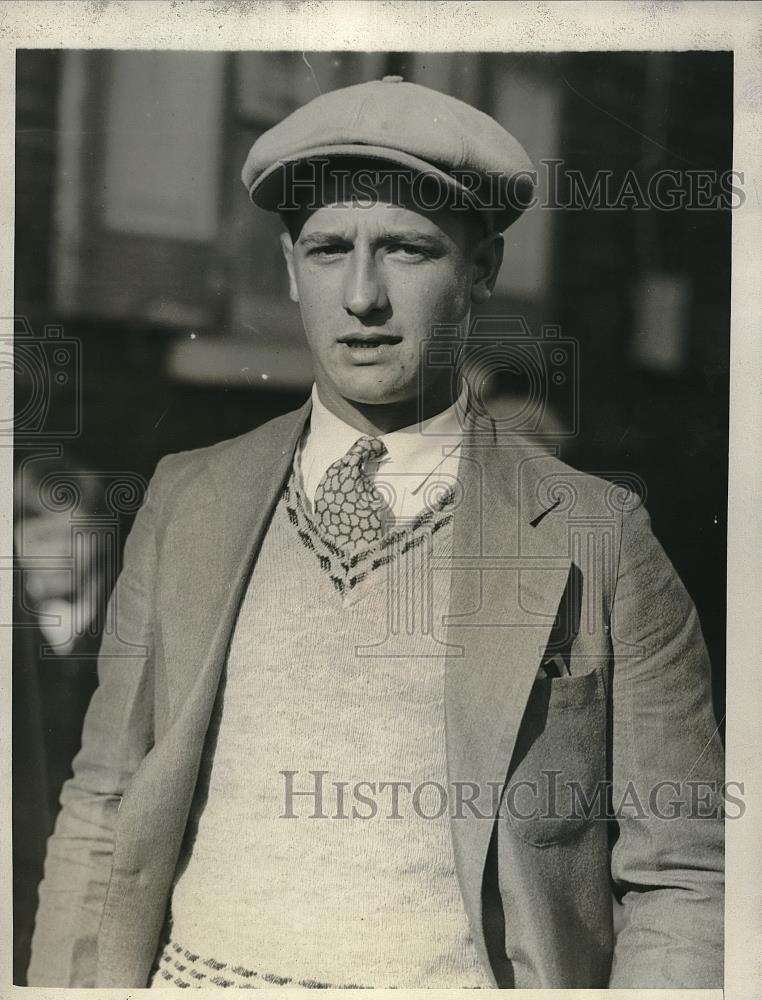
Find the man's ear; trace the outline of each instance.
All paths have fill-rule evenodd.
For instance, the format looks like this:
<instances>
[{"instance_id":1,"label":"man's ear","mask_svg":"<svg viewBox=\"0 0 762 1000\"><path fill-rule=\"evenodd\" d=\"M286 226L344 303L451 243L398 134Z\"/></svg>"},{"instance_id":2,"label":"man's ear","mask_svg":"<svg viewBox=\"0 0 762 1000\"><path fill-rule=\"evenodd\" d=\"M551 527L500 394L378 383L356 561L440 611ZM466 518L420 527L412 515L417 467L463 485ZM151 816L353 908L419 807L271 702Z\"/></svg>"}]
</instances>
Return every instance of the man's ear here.
<instances>
[{"instance_id":1,"label":"man's ear","mask_svg":"<svg viewBox=\"0 0 762 1000\"><path fill-rule=\"evenodd\" d=\"M290 234L286 232L281 234L280 239L288 274L289 282L289 294L290 298L293 302L298 303L299 299L298 289L296 281L293 256L293 242Z\"/></svg>"},{"instance_id":2,"label":"man's ear","mask_svg":"<svg viewBox=\"0 0 762 1000\"><path fill-rule=\"evenodd\" d=\"M478 244L474 252L474 279L471 289L471 300L476 304L483 304L490 298L503 260L504 244L502 234L496 233L483 238Z\"/></svg>"}]
</instances>

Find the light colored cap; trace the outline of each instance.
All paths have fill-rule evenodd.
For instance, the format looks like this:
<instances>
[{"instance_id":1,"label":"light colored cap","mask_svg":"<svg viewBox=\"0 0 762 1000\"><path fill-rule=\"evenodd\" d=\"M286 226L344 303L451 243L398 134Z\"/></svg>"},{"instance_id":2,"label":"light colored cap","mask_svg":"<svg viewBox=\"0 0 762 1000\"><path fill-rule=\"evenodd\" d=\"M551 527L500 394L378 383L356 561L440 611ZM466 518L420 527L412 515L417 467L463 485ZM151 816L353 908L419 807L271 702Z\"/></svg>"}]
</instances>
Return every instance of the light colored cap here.
<instances>
[{"instance_id":1,"label":"light colored cap","mask_svg":"<svg viewBox=\"0 0 762 1000\"><path fill-rule=\"evenodd\" d=\"M310 160L332 160L336 158L376 160L436 178L471 207L488 210L493 228L503 230L516 220L531 199L535 182L533 165L519 141L490 116L449 95L392 76L325 93L301 107L259 137L250 150L241 174L252 201L266 210L277 211L284 207L284 196L288 189L289 168Z\"/></svg>"}]
</instances>

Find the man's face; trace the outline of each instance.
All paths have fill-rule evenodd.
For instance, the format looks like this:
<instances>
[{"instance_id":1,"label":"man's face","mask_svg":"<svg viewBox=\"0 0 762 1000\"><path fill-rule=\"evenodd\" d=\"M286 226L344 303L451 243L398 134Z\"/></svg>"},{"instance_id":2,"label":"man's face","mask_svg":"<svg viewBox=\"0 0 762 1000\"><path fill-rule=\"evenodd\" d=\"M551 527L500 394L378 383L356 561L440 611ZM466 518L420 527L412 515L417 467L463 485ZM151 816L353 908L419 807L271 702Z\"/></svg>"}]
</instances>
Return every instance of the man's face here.
<instances>
[{"instance_id":1,"label":"man's face","mask_svg":"<svg viewBox=\"0 0 762 1000\"><path fill-rule=\"evenodd\" d=\"M283 240L292 298L299 303L305 331L313 357L317 385L323 399L334 392L351 401L368 404L386 404L414 399L422 382L424 390L450 377L450 371L424 365L421 347L438 324L467 324L472 301L486 301L497 271L493 239L486 250L468 212L423 213L410 206L380 200L327 204L308 215L295 239L285 234Z\"/></svg>"}]
</instances>

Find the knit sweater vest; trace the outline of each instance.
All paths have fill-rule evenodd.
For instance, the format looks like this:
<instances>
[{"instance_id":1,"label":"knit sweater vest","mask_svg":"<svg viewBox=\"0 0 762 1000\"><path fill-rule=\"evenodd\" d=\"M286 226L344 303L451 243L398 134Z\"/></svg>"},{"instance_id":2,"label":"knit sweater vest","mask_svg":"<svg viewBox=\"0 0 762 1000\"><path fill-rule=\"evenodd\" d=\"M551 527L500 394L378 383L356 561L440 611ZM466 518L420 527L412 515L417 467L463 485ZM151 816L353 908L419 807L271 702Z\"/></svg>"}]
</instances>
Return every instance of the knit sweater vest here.
<instances>
[{"instance_id":1,"label":"knit sweater vest","mask_svg":"<svg viewBox=\"0 0 762 1000\"><path fill-rule=\"evenodd\" d=\"M451 551L452 494L350 559L319 534L296 473L292 473L271 519L240 610L211 724L151 986L338 987L490 987L470 934L457 879L449 827L443 707L445 642L441 623L448 610L451 573L440 565Z\"/></svg>"}]
</instances>

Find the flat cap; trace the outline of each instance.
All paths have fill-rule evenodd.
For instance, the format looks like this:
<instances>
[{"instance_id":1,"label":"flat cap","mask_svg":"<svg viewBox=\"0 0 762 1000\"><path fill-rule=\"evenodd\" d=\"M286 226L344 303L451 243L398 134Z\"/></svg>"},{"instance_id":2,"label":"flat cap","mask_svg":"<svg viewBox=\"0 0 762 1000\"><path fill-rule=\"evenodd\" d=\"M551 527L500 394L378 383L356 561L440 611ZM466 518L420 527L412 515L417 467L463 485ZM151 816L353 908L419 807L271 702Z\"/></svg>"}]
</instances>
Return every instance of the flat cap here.
<instances>
[{"instance_id":1,"label":"flat cap","mask_svg":"<svg viewBox=\"0 0 762 1000\"><path fill-rule=\"evenodd\" d=\"M451 96L392 76L324 93L298 109L260 136L251 148L241 173L252 202L269 211L283 210L289 179L297 165L316 160L329 161L339 158L377 161L436 179L449 193L458 195L467 206L489 211L491 228L502 231L514 221L528 205L534 189L533 165L519 141L490 116Z\"/></svg>"}]
</instances>

